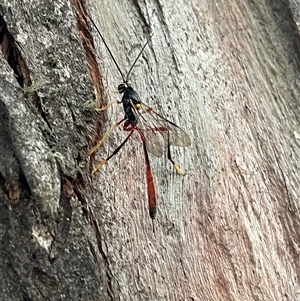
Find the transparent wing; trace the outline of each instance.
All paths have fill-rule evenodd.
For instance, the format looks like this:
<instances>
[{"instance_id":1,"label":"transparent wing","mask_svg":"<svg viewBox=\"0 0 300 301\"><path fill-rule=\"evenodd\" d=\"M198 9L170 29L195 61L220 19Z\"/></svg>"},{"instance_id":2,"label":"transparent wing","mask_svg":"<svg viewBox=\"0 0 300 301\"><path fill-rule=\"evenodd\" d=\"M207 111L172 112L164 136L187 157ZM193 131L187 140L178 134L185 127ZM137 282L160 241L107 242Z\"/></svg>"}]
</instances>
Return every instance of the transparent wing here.
<instances>
[{"instance_id":1,"label":"transparent wing","mask_svg":"<svg viewBox=\"0 0 300 301\"><path fill-rule=\"evenodd\" d=\"M141 108L137 111L139 114L139 121L137 125L139 129L143 134L148 152L158 157L161 157L168 142L171 145L184 147L190 145L191 141L188 135L179 127L159 114L155 112L152 108L148 106L141 102Z\"/></svg>"},{"instance_id":2,"label":"transparent wing","mask_svg":"<svg viewBox=\"0 0 300 301\"><path fill-rule=\"evenodd\" d=\"M164 152L166 142L165 141L157 127L152 121L151 118L149 121L149 112L142 109L137 111L139 115L138 122L137 126L138 130L143 137L146 145L147 151L157 157L161 157Z\"/></svg>"},{"instance_id":3,"label":"transparent wing","mask_svg":"<svg viewBox=\"0 0 300 301\"><path fill-rule=\"evenodd\" d=\"M171 122L166 119L157 119L157 121L160 125L161 127L166 128L167 128L167 131L160 131L161 135L163 136L166 141L168 141L168 134L169 136L169 144L171 145L183 147L189 146L191 143L190 137L179 127L175 124ZM156 114L156 111L152 113Z\"/></svg>"},{"instance_id":4,"label":"transparent wing","mask_svg":"<svg viewBox=\"0 0 300 301\"><path fill-rule=\"evenodd\" d=\"M161 157L163 155L165 147L165 143L164 138L163 140L161 136L156 130L156 132L151 129L146 129L144 132L146 147L149 153L150 153L157 157Z\"/></svg>"}]
</instances>

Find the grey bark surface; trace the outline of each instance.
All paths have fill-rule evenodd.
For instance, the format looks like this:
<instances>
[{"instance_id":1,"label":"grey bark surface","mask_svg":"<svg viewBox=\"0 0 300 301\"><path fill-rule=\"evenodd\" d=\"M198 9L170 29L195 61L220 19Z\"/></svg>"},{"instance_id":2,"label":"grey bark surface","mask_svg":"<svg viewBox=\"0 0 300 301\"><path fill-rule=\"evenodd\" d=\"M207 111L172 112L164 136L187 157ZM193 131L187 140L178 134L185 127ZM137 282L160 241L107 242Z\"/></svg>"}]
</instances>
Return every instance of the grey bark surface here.
<instances>
[{"instance_id":1,"label":"grey bark surface","mask_svg":"<svg viewBox=\"0 0 300 301\"><path fill-rule=\"evenodd\" d=\"M0 14L8 26L2 47L0 85L0 300L268 300L300 300L299 275L299 254L300 142L299 1L243 1L239 0L149 1L14 1L4 0L0 7ZM131 75L130 82L139 93L143 101L180 126L190 135L193 144L188 148L171 148L174 159L188 174L183 177L175 173L166 158L151 158L157 192L158 210L154 234L148 213L143 150L138 135L134 136L114 158L94 175L89 174L91 167L109 155L127 137L121 128L114 130L92 160L88 155L89 149L112 124L123 118L122 106L115 104L99 115L92 110L121 96L113 92L122 79L95 29L84 21L85 9L92 16L125 74L150 34L154 34ZM14 71L23 75L16 79L12 67L17 60ZM7 48L8 40L19 52ZM94 53L98 57L99 70L93 58Z\"/></svg>"}]
</instances>

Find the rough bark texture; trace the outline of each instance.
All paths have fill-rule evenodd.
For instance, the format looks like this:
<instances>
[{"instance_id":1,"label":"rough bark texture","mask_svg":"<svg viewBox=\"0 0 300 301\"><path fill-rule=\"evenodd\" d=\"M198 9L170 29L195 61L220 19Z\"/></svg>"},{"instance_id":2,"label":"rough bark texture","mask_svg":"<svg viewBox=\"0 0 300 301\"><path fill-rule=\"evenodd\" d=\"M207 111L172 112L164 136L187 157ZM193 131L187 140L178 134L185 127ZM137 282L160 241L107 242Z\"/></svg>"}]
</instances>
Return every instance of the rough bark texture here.
<instances>
[{"instance_id":1,"label":"rough bark texture","mask_svg":"<svg viewBox=\"0 0 300 301\"><path fill-rule=\"evenodd\" d=\"M1 241L0 272L0 300L261 300L300 300L299 219L300 177L299 173L300 143L299 1L271 0L115 1L4 1L0 7L0 37L2 45L0 87L0 232ZM123 117L122 106L116 105L97 115L93 109L121 96L112 91L121 82L121 78L95 29L86 20L85 10L93 17L124 72L128 69L151 32L153 36L129 79L144 101L187 131L192 139L191 148L172 148L174 159L188 174L184 177L175 174L167 160L151 157L157 191L158 211L154 234L148 213L145 179L145 166L141 142L137 134L124 149L94 176L90 175L91 167L111 153L127 135L120 129L116 129L93 158L88 157L88 151L109 126Z\"/></svg>"}]
</instances>

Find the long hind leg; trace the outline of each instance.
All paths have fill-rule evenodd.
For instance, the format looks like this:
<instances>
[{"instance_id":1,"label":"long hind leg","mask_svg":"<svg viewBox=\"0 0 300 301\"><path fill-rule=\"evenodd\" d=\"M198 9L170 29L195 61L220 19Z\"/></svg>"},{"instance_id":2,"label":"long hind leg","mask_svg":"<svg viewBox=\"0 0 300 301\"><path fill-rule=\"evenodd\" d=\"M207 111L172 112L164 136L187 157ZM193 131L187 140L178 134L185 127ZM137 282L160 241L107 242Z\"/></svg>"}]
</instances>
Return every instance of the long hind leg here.
<instances>
[{"instance_id":1,"label":"long hind leg","mask_svg":"<svg viewBox=\"0 0 300 301\"><path fill-rule=\"evenodd\" d=\"M112 157L116 155L126 143L129 139L134 131L132 130L126 138L114 151L110 156L103 160L99 163L96 166L93 170L92 173L93 174L97 171L112 158Z\"/></svg>"}]
</instances>

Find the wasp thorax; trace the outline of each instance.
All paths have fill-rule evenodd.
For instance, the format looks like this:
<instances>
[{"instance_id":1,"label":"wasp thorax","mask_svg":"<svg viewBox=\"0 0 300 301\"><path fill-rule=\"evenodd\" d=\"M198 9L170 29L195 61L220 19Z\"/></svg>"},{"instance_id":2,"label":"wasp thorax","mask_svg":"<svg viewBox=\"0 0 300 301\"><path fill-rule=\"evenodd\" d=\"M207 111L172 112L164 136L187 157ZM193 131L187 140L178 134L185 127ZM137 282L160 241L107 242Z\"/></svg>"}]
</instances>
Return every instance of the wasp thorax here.
<instances>
[{"instance_id":1,"label":"wasp thorax","mask_svg":"<svg viewBox=\"0 0 300 301\"><path fill-rule=\"evenodd\" d=\"M125 92L128 87L129 86L125 83L123 83L119 85L118 88L118 92L122 94L123 93Z\"/></svg>"}]
</instances>

